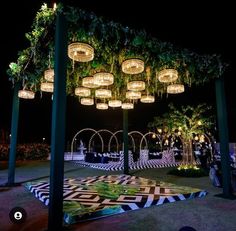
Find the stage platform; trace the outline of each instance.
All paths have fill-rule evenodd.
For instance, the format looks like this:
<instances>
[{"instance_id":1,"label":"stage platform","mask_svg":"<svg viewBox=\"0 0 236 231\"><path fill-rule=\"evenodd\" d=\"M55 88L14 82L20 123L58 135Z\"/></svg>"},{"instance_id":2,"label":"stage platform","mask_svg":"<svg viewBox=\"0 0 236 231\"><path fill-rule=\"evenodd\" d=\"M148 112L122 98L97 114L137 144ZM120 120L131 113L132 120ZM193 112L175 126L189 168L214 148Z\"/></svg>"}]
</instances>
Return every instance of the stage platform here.
<instances>
[{"instance_id":1,"label":"stage platform","mask_svg":"<svg viewBox=\"0 0 236 231\"><path fill-rule=\"evenodd\" d=\"M70 224L95 219L126 212L128 211L146 208L152 206L158 206L163 204L206 196L207 192L204 190L195 188L179 186L172 184L143 178L134 176L124 175L106 175L102 176L98 176L72 179L64 179L64 222ZM47 206L49 203L49 182L45 181L37 181L32 182L27 182L25 185L27 189L31 192L41 201Z\"/></svg>"}]
</instances>

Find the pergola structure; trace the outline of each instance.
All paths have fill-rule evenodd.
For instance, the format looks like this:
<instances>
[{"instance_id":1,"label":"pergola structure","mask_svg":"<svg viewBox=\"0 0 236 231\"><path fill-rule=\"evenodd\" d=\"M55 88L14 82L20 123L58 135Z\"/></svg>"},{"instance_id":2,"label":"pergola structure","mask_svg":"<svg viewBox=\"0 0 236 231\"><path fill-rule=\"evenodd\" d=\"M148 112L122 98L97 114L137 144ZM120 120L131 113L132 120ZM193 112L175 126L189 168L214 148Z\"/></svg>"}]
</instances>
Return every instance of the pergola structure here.
<instances>
[{"instance_id":1,"label":"pergola structure","mask_svg":"<svg viewBox=\"0 0 236 231\"><path fill-rule=\"evenodd\" d=\"M168 43L160 41L147 35L145 31L137 31L113 22L107 22L93 14L75 8L60 5L55 9L48 8L44 5L37 14L32 27L32 32L25 35L30 42L30 47L21 52L17 61L11 64L8 73L14 85L14 91L12 117L8 185L14 185L16 147L19 110L19 97L26 98L34 98L35 91L46 91L53 92L53 101L51 147L50 190L49 221L48 230L62 230L62 208L63 196L65 125L66 94L79 96L81 103L88 105L96 103L97 109L107 109L109 105L113 107L122 107L123 112L124 169L124 173L128 174L128 109L132 109L139 99L143 103L150 103L154 101L156 96L162 94L175 94L183 92L186 87L202 84L211 80L215 80L217 107L217 111L221 149L221 155L223 175L223 194L226 198L231 196L230 185L228 134L223 75L226 66L217 55L199 55L185 49L182 50Z\"/></svg>"}]
</instances>

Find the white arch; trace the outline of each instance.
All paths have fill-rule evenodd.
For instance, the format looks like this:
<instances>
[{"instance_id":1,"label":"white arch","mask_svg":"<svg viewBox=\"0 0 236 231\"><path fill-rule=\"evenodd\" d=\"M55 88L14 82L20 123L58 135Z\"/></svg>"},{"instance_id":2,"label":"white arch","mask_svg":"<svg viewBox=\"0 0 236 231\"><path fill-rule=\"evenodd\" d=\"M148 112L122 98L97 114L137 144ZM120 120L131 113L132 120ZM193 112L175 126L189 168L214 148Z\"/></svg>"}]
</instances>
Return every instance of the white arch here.
<instances>
[{"instance_id":1,"label":"white arch","mask_svg":"<svg viewBox=\"0 0 236 231\"><path fill-rule=\"evenodd\" d=\"M140 135L142 137L141 140L144 139L145 140L146 148L148 146L146 137L140 132L138 131L132 131L128 134L132 134L136 133ZM140 148L140 150L141 150L141 149Z\"/></svg>"},{"instance_id":2,"label":"white arch","mask_svg":"<svg viewBox=\"0 0 236 231\"><path fill-rule=\"evenodd\" d=\"M142 143L145 138L146 146L147 147L148 147L146 137L146 136L150 134L154 135L152 134L156 135L156 136L159 140L161 143L161 140L157 133L152 132L148 132L142 136L140 143L140 150L141 152L142 144Z\"/></svg>"},{"instance_id":3,"label":"white arch","mask_svg":"<svg viewBox=\"0 0 236 231\"><path fill-rule=\"evenodd\" d=\"M112 136L110 138L108 144L108 150L110 153L110 148L111 142L113 137L116 137L116 134L119 133L123 132L123 130L119 130L115 132L114 132ZM130 133L127 134L131 137L131 138L134 149L133 149L135 152L135 143L134 139ZM118 150L117 151L118 153Z\"/></svg>"},{"instance_id":4,"label":"white arch","mask_svg":"<svg viewBox=\"0 0 236 231\"><path fill-rule=\"evenodd\" d=\"M101 129L97 131L90 137L89 144L88 148L89 146L89 151L91 151L91 144L92 140L96 134L100 134L100 132L108 132L112 137L113 133L109 130L105 129ZM117 153L118 151L118 147L119 145L118 140L116 136L114 136L115 140L116 140L117 148ZM110 151L109 149L108 151Z\"/></svg>"},{"instance_id":5,"label":"white arch","mask_svg":"<svg viewBox=\"0 0 236 231\"><path fill-rule=\"evenodd\" d=\"M82 132L87 131L91 131L95 133L97 132L97 131L91 128L85 128L81 130L76 133L72 140L71 147L71 160L73 160L73 149L75 138ZM99 136L102 144L102 151L104 148L104 143L102 138L100 134L98 133Z\"/></svg>"},{"instance_id":6,"label":"white arch","mask_svg":"<svg viewBox=\"0 0 236 231\"><path fill-rule=\"evenodd\" d=\"M208 141L211 146L212 144L212 142L209 136L205 133L203 135L205 136ZM210 149L211 161L213 158L213 149L212 148Z\"/></svg>"}]
</instances>

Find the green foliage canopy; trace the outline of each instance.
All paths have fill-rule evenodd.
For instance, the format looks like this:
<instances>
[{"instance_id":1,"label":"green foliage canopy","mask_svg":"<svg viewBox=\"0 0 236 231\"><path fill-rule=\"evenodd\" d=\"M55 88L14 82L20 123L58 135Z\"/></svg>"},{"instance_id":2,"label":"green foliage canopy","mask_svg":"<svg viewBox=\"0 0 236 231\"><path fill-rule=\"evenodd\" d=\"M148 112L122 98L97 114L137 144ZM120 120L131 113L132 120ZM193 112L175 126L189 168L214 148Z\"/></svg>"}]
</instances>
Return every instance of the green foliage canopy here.
<instances>
[{"instance_id":1,"label":"green foliage canopy","mask_svg":"<svg viewBox=\"0 0 236 231\"><path fill-rule=\"evenodd\" d=\"M191 106L182 106L179 110L171 104L169 106L170 110L169 112L162 115L163 116L154 117L154 120L148 124L148 127L152 129L156 129L160 128L169 135L174 135L179 133L177 132L181 132L181 137L185 140L189 140L193 139L194 135L201 134L199 135L206 134L211 130L213 123L213 117L209 113L210 108L205 104L201 104L195 107Z\"/></svg>"},{"instance_id":2,"label":"green foliage canopy","mask_svg":"<svg viewBox=\"0 0 236 231\"><path fill-rule=\"evenodd\" d=\"M227 65L221 61L220 56L215 54L211 55L199 55L186 49L180 49L167 42L163 42L150 36L143 30L135 30L112 21L107 21L93 13L89 13L73 7L59 5L55 11L44 4L38 12L33 22L31 32L26 33L26 38L29 42L29 47L19 52L18 59L10 64L7 72L12 82L21 81L23 86L31 89L35 91L39 90L43 77L43 73L49 66L53 68L54 60L54 44L55 24L56 14L60 12L64 13L68 22L68 45L73 42L84 42L89 44L95 48L95 56L94 60L88 63L80 63L69 61L67 75L67 93L73 95L75 87L80 85L83 77L90 76L99 71L105 71L112 72L115 77L115 82L110 88L116 91L118 95L125 89L127 81L132 78L133 80L148 79L148 91L154 93L163 92L165 87L162 83L158 82L156 77L159 71L165 68L173 68L177 70L179 74L179 82L189 86L202 84L212 79L220 77L224 72ZM121 63L127 58L141 58L144 62L149 71L138 75L132 76L122 73L121 68Z\"/></svg>"}]
</instances>

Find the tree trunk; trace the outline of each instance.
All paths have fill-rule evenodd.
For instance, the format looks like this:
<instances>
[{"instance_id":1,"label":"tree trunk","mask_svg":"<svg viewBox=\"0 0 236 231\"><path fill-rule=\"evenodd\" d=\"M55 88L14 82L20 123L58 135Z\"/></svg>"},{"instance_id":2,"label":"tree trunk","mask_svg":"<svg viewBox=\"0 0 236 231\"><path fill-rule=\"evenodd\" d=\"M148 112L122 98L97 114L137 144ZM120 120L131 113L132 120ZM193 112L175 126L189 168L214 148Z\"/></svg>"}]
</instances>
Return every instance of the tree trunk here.
<instances>
[{"instance_id":1,"label":"tree trunk","mask_svg":"<svg viewBox=\"0 0 236 231\"><path fill-rule=\"evenodd\" d=\"M183 154L182 163L184 164L191 165L195 165L195 160L193 155L192 142L191 140L184 140L183 145Z\"/></svg>"}]
</instances>

